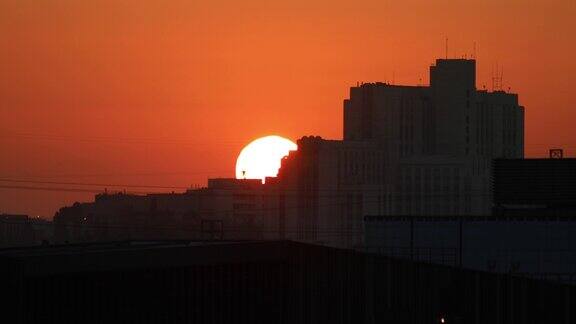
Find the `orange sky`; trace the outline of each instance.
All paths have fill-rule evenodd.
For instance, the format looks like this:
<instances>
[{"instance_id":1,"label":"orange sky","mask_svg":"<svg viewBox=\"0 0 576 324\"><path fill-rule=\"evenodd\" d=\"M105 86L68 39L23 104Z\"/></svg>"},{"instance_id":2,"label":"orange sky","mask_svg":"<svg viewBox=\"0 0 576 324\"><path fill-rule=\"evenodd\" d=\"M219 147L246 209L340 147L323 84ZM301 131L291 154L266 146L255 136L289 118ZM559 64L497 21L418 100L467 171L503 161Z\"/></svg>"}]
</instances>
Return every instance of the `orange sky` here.
<instances>
[{"instance_id":1,"label":"orange sky","mask_svg":"<svg viewBox=\"0 0 576 324\"><path fill-rule=\"evenodd\" d=\"M235 158L244 144L257 137L274 133L293 139L312 134L341 139L342 101L357 81L393 81L402 84L428 83L428 67L436 57L444 56L444 37L449 37L449 56L471 54L474 42L478 44L478 87L489 84L493 64L504 65L504 84L520 95L520 101L526 108L526 143L529 156L543 156L549 147L564 147L567 154L576 157L576 134L573 90L576 85L575 0L505 0L432 1L428 0L323 1L303 0L279 1L250 0L236 1L158 1L154 0L74 1L2 0L0 6L0 178L65 182L118 183L185 186L205 183L207 177L234 176ZM0 211L52 216L59 206L92 199L92 193L0 189ZM44 185L51 187L72 187L60 185Z\"/></svg>"}]
</instances>

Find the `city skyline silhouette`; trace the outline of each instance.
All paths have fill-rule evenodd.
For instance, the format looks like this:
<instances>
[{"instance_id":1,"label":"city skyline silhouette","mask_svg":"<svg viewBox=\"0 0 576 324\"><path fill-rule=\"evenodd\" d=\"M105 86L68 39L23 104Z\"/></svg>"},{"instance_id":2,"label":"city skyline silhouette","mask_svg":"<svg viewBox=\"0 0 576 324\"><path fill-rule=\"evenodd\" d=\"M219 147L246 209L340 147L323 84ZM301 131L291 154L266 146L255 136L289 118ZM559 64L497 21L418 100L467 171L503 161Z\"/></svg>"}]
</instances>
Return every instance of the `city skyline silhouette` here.
<instances>
[{"instance_id":1,"label":"city skyline silhouette","mask_svg":"<svg viewBox=\"0 0 576 324\"><path fill-rule=\"evenodd\" d=\"M205 1L165 0L38 1L0 0L0 302L6 309L0 317L2 323L395 323L413 324L512 323L572 323L576 317L576 133L573 89L576 85L576 0L379 0Z\"/></svg>"},{"instance_id":2,"label":"city skyline silhouette","mask_svg":"<svg viewBox=\"0 0 576 324\"><path fill-rule=\"evenodd\" d=\"M309 134L335 139L342 139L340 107L349 87L359 82L386 82L411 85L428 84L427 67L435 58L444 57L447 37L449 58L478 57L478 89L491 89L495 70L503 71L503 90L519 93L526 112L526 156L546 156L549 148L562 146L569 157L576 151L571 92L576 74L575 47L568 32L574 29L575 4L571 1L511 3L501 7L497 1L453 5L449 2L386 2L366 1L357 5L340 2L300 2L265 4L257 0L244 3L187 4L177 1L162 4L140 1L130 6L98 6L93 3L2 3L0 21L5 39L0 65L4 72L0 82L2 105L0 112L0 178L21 180L188 187L205 184L208 177L233 175L236 156L248 141L267 134L277 134L294 140ZM92 192L35 190L4 182L0 196L0 211L51 217L60 206L91 199Z\"/></svg>"}]
</instances>

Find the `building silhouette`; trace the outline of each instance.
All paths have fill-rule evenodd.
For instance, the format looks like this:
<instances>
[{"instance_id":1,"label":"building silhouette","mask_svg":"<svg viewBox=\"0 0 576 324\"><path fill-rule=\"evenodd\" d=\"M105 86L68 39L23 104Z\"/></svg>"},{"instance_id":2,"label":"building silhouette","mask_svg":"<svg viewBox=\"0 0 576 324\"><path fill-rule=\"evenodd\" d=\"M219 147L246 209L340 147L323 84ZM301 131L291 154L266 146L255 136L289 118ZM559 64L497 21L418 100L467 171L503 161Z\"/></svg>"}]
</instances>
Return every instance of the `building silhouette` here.
<instances>
[{"instance_id":1,"label":"building silhouette","mask_svg":"<svg viewBox=\"0 0 576 324\"><path fill-rule=\"evenodd\" d=\"M176 193L137 195L122 193L106 193L97 195L93 203L79 203L61 209L54 218L56 243L164 239L223 241L228 240L288 240L376 253L381 255L484 271L498 272L573 283L576 278L575 246L570 234L574 226L573 214L576 209L574 159L524 159L524 108L518 104L518 95L499 90L490 92L475 88L475 60L442 59L430 68L430 86L403 86L380 83L366 83L350 88L350 97L344 101L343 140L329 140L314 136L304 136L297 141L298 149L282 159L278 176L265 181L240 179L209 179L207 187Z\"/></svg>"},{"instance_id":2,"label":"building silhouette","mask_svg":"<svg viewBox=\"0 0 576 324\"><path fill-rule=\"evenodd\" d=\"M60 208L52 224L33 223L27 216L0 216L1 243L20 247L0 250L0 300L6 308L3 318L12 323L102 323L106 322L241 323L571 323L575 317L576 245L573 233L576 228L575 159L524 159L524 110L515 94L475 89L475 60L439 59L430 69L430 86L404 86L370 82L352 87L344 105L343 140L330 140L308 135L297 140L298 150L283 158L277 177L260 180L218 178L208 180L208 186L180 192L137 195L124 192L106 192L96 195L93 201ZM38 228L53 228L53 239L39 241Z\"/></svg>"},{"instance_id":3,"label":"building silhouette","mask_svg":"<svg viewBox=\"0 0 576 324\"><path fill-rule=\"evenodd\" d=\"M430 69L430 86L404 86L381 83L366 83L350 88L350 97L344 101L343 140L328 140L315 136L306 136L298 140L298 148L283 159L278 177L268 179L265 185L242 179L209 179L207 187L181 193L140 196L121 194L104 194L97 196L95 202L62 209L54 218L59 227L57 240L61 241L80 240L123 238L127 239L157 237L200 238L204 236L231 239L290 239L339 247L353 248L364 245L364 215L408 215L412 216L489 215L492 211L492 160L496 158L523 158L524 130L523 107L519 105L517 95L498 90L491 92L475 89L476 60L458 59L439 59ZM177 228L160 230L162 224ZM155 228L159 230L147 231L141 228ZM95 230L84 225L100 228Z\"/></svg>"},{"instance_id":4,"label":"building silhouette","mask_svg":"<svg viewBox=\"0 0 576 324\"><path fill-rule=\"evenodd\" d=\"M524 158L524 108L518 104L518 95L498 91L490 92L476 89L475 60L461 59L439 59L430 69L430 86L399 86L380 83L363 84L350 90L350 98L344 101L344 140L369 140L384 148L387 156L387 166L388 176L383 177L382 183L387 205L380 214L401 215L484 215L490 214L491 202L490 182L492 158Z\"/></svg>"},{"instance_id":5,"label":"building silhouette","mask_svg":"<svg viewBox=\"0 0 576 324\"><path fill-rule=\"evenodd\" d=\"M499 90L492 92L476 89L476 61L469 59L438 59L435 65L430 67L430 86L416 86L392 85L384 83L366 83L350 89L350 99L344 100L344 140L373 140L386 147L388 154L396 158L427 155L441 155L453 157L468 156L495 158L524 158L524 108L518 104L518 95Z\"/></svg>"},{"instance_id":6,"label":"building silhouette","mask_svg":"<svg viewBox=\"0 0 576 324\"><path fill-rule=\"evenodd\" d=\"M40 244L53 238L53 228L52 223L44 219L28 217L28 215L10 214L0 214L0 248L36 245Z\"/></svg>"},{"instance_id":7,"label":"building silhouette","mask_svg":"<svg viewBox=\"0 0 576 324\"><path fill-rule=\"evenodd\" d=\"M144 239L237 239L262 239L264 234L263 216L266 211L264 200L265 195L264 188L260 180L242 179L227 179L209 179L207 187L189 190L183 193L163 193L140 195L121 192L96 194L94 202L84 203L76 203L71 206L61 208L54 217L55 234L54 242L63 243Z\"/></svg>"},{"instance_id":8,"label":"building silhouette","mask_svg":"<svg viewBox=\"0 0 576 324\"><path fill-rule=\"evenodd\" d=\"M518 95L499 91L476 90L475 60L459 59L439 59L430 69L430 86L402 86L383 83L366 83L350 88L350 97L344 101L343 140L326 140L311 135L298 140L298 150L291 152L283 161L278 177L271 184L282 197L282 204L291 208L279 208L280 217L291 220L293 228L297 228L296 239L343 247L354 247L362 244L364 238L363 215L445 216L450 215L490 215L492 211L492 160L496 158L524 158L524 108L518 104Z\"/></svg>"}]
</instances>

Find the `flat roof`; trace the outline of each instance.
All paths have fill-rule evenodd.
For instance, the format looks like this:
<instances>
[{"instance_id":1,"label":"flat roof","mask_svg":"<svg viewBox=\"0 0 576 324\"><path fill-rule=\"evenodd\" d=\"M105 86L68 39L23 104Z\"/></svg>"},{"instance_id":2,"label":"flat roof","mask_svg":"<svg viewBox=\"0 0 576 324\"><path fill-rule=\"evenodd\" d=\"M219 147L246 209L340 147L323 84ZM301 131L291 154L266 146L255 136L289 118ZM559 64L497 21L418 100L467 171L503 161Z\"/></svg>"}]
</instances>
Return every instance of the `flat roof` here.
<instances>
[{"instance_id":1,"label":"flat roof","mask_svg":"<svg viewBox=\"0 0 576 324\"><path fill-rule=\"evenodd\" d=\"M234 263L246 263L268 261L284 262L298 256L298 253L286 253L286 249L294 250L309 249L338 250L333 248L290 241L126 241L124 242L113 242L10 248L0 250L0 269L6 272L26 277L46 276L73 273L83 273L107 271L126 271L144 269L180 267Z\"/></svg>"}]
</instances>

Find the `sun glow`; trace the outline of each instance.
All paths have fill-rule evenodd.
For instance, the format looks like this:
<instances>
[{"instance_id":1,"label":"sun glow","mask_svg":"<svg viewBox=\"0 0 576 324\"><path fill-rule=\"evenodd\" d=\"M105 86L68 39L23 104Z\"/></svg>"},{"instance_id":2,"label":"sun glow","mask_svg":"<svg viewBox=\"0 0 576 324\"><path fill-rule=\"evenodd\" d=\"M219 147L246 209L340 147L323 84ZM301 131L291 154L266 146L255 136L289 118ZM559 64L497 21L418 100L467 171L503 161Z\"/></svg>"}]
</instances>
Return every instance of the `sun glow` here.
<instances>
[{"instance_id":1,"label":"sun glow","mask_svg":"<svg viewBox=\"0 0 576 324\"><path fill-rule=\"evenodd\" d=\"M283 137L273 135L256 139L244 147L237 158L236 167L236 179L260 179L264 182L266 177L276 177L281 164L282 157L289 155L289 151L297 150L297 145L293 142Z\"/></svg>"}]
</instances>

